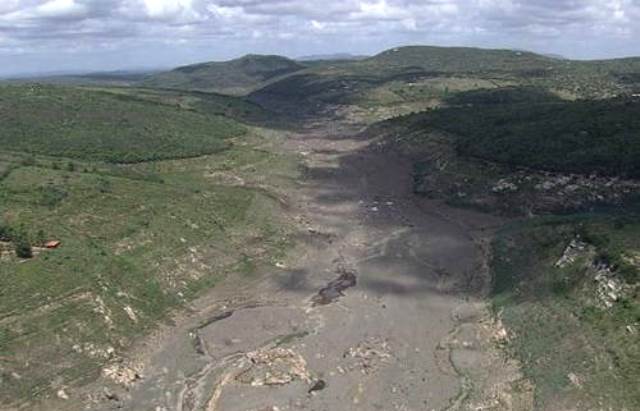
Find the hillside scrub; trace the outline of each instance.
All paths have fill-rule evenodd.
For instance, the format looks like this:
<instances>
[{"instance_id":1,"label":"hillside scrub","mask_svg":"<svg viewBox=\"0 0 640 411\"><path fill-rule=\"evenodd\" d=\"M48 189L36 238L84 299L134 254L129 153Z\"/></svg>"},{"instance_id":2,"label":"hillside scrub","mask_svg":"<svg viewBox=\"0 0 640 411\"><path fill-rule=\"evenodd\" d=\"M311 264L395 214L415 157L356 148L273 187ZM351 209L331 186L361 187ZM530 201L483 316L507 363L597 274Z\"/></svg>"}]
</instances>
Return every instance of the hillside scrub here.
<instances>
[{"instance_id":1,"label":"hillside scrub","mask_svg":"<svg viewBox=\"0 0 640 411\"><path fill-rule=\"evenodd\" d=\"M304 69L304 65L284 57L276 56L249 55L238 59L224 62L212 62L180 67L170 71L152 75L140 84L147 87L156 87L187 90L214 91L226 94L239 95L248 93L266 81Z\"/></svg>"},{"instance_id":2,"label":"hillside scrub","mask_svg":"<svg viewBox=\"0 0 640 411\"><path fill-rule=\"evenodd\" d=\"M523 363L525 375L537 384L536 401L540 409L580 403L583 409L596 408L604 402L614 409L638 409L640 397L635 387L639 377L640 351L637 344L637 327L640 320L640 294L636 283L639 270L637 255L639 229L637 215L593 215L581 214L562 217L546 217L509 225L500 230L494 242L491 266L493 275L492 301L495 310L510 333L507 349ZM561 266L559 258L567 255L568 244L579 244ZM611 297L611 287L615 288L615 298Z\"/></svg>"},{"instance_id":3,"label":"hillside scrub","mask_svg":"<svg viewBox=\"0 0 640 411\"><path fill-rule=\"evenodd\" d=\"M246 129L235 121L221 117L204 115L126 96L74 88L34 85L0 87L0 120L4 126L0 130L0 145L8 150L62 157L118 163L133 163L152 160L191 157L214 153L229 147L227 139L245 133Z\"/></svg>"},{"instance_id":4,"label":"hillside scrub","mask_svg":"<svg viewBox=\"0 0 640 411\"><path fill-rule=\"evenodd\" d=\"M420 139L415 136L435 130L445 131L450 135L458 154L517 167L527 167L543 170L589 174L595 173L636 178L640 177L640 102L623 98L591 101L526 102L527 98L520 96L509 96L501 92L487 92L489 103L477 103L481 96L474 92L470 94L469 104L435 110L392 121L390 125L403 129L414 136L414 141L419 144ZM536 93L531 98L536 101L546 98L544 94ZM460 103L466 101L457 96L453 101Z\"/></svg>"}]
</instances>

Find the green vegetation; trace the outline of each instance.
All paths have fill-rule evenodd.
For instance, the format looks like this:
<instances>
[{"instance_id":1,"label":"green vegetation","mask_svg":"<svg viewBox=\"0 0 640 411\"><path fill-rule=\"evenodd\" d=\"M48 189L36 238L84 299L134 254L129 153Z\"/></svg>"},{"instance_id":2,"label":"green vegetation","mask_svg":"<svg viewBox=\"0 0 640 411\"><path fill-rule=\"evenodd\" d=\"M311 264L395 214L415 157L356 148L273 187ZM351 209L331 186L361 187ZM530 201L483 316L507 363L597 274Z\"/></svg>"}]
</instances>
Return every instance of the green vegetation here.
<instances>
[{"instance_id":1,"label":"green vegetation","mask_svg":"<svg viewBox=\"0 0 640 411\"><path fill-rule=\"evenodd\" d=\"M8 243L12 243L15 254L18 258L25 259L32 258L33 254L32 245L25 231L24 227L15 228L0 220L0 241Z\"/></svg>"},{"instance_id":2,"label":"green vegetation","mask_svg":"<svg viewBox=\"0 0 640 411\"><path fill-rule=\"evenodd\" d=\"M639 272L640 232L637 215L613 216L576 215L568 217L550 217L511 225L502 230L495 240L492 267L494 277L493 298L495 309L512 335L508 348L523 363L525 374L536 383L538 406L542 409L550 406L554 408L579 404L585 409L596 408L604 404L614 409L637 409L640 405L636 383L640 377L640 349L637 344L638 325L640 321L640 289L636 286ZM610 308L604 307L598 299L595 263L603 262L603 255L608 259L614 272L630 280L616 303ZM565 248L577 234L591 245L574 262L563 268L554 266Z\"/></svg>"},{"instance_id":3,"label":"green vegetation","mask_svg":"<svg viewBox=\"0 0 640 411\"><path fill-rule=\"evenodd\" d=\"M457 95L449 100L464 106L439 109L395 120L390 123L413 136L413 143L420 145L420 136L426 140L433 131L444 131L449 135L455 148L460 155L494 162L510 166L528 167L539 170L570 172L590 174L595 172L608 175L635 177L640 177L640 102L624 98L605 100L568 102L559 100L541 90L531 89L508 89L485 92L473 92Z\"/></svg>"},{"instance_id":4,"label":"green vegetation","mask_svg":"<svg viewBox=\"0 0 640 411\"><path fill-rule=\"evenodd\" d=\"M504 86L495 88L487 87L464 90L446 97L444 100L447 106L463 106L512 105L525 104L529 105L551 103L564 103L557 95L545 89L537 87L515 86Z\"/></svg>"},{"instance_id":5,"label":"green vegetation","mask_svg":"<svg viewBox=\"0 0 640 411\"><path fill-rule=\"evenodd\" d=\"M47 160L37 158L37 166L17 166L0 185L0 209L10 227L24 227L24 238L32 240L46 233L48 238L63 241L60 249L43 251L25 263L5 255L0 266L0 355L16 360L3 366L3 384L0 388L0 397L5 405L17 399L33 400L48 392L52 378L60 378L66 382L88 381L98 375L101 366L112 357L107 352L111 346L117 353L127 348L135 338L149 331L174 308L191 299L226 276L248 266L255 270L278 259L290 245L285 221L281 220L278 202L263 190L230 186L209 176L218 173L234 173L249 181L256 176L269 179L270 184L288 184L281 176L295 176L294 160L264 150L265 140L255 138L246 146L206 157L124 166L115 174L110 167L97 166L96 172L73 171L49 169ZM45 200L43 192L65 193L54 201ZM139 178L151 170L158 176L154 179ZM133 320L126 310L128 306L136 316ZM22 240L12 236L17 248ZM29 363L42 364L32 368Z\"/></svg>"},{"instance_id":6,"label":"green vegetation","mask_svg":"<svg viewBox=\"0 0 640 411\"><path fill-rule=\"evenodd\" d=\"M97 161L129 163L170 158L191 157L214 153L229 147L227 139L245 133L246 129L235 121L219 117L204 115L188 110L182 110L124 95L72 88L36 85L0 87L0 120L4 126L0 129L0 144L3 148L16 151Z\"/></svg>"},{"instance_id":7,"label":"green vegetation","mask_svg":"<svg viewBox=\"0 0 640 411\"><path fill-rule=\"evenodd\" d=\"M271 150L278 137L263 131L249 129L232 120L211 113L234 116L247 110L263 114L256 106L225 96L132 89L83 89L63 87L25 85L0 88L2 119L0 168L0 355L3 361L0 371L0 403L21 407L50 394L54 386L82 384L96 379L105 363L115 360L138 338L169 318L170 313L229 275L252 275L280 260L291 244L289 224L282 218L280 194L298 174L295 159ZM51 250L40 248L48 239L61 241L61 247Z\"/></svg>"},{"instance_id":8,"label":"green vegetation","mask_svg":"<svg viewBox=\"0 0 640 411\"><path fill-rule=\"evenodd\" d=\"M133 86L144 80L150 75L155 74L154 72L138 71L110 71L106 72L99 72L83 74L55 75L42 77L38 77L37 81L41 83L71 86L77 86L81 85L88 86L92 85L99 86ZM12 84L29 84L34 82L34 79L31 77L22 79L18 78L3 81Z\"/></svg>"},{"instance_id":9,"label":"green vegetation","mask_svg":"<svg viewBox=\"0 0 640 411\"><path fill-rule=\"evenodd\" d=\"M144 101L152 102L209 115L222 116L248 123L261 125L268 124L281 125L281 120L275 114L266 110L261 107L242 98L207 92L189 91L181 91L165 89L140 88L132 87L103 87L101 88L92 88L92 90L126 96Z\"/></svg>"},{"instance_id":10,"label":"green vegetation","mask_svg":"<svg viewBox=\"0 0 640 411\"><path fill-rule=\"evenodd\" d=\"M171 71L152 75L141 83L145 86L152 87L219 92L225 94L240 95L249 93L266 81L304 69L306 67L301 64L283 57L274 56L249 55L239 59L223 62L212 62L181 67Z\"/></svg>"},{"instance_id":11,"label":"green vegetation","mask_svg":"<svg viewBox=\"0 0 640 411\"><path fill-rule=\"evenodd\" d=\"M376 70L380 67L387 67L388 71L399 67L404 69L408 67L425 71L452 73L491 72L504 72L528 75L539 72L543 73L557 68L565 64L565 61L544 56L525 51L485 49L457 47L408 46L388 50L368 59L358 62L362 67L371 70Z\"/></svg>"},{"instance_id":12,"label":"green vegetation","mask_svg":"<svg viewBox=\"0 0 640 411\"><path fill-rule=\"evenodd\" d=\"M265 83L251 94L251 98L269 108L280 108L315 115L337 105L348 105L367 109L386 108L368 121L424 110L426 104L418 105L414 103L438 102L461 92L511 86L535 89L543 93L551 93L566 99L589 98L593 99L610 98L640 91L640 59L627 59L596 61L576 61L552 58L531 53L512 50L497 50L416 46L389 50L371 58L357 61L316 63L305 70Z\"/></svg>"}]
</instances>

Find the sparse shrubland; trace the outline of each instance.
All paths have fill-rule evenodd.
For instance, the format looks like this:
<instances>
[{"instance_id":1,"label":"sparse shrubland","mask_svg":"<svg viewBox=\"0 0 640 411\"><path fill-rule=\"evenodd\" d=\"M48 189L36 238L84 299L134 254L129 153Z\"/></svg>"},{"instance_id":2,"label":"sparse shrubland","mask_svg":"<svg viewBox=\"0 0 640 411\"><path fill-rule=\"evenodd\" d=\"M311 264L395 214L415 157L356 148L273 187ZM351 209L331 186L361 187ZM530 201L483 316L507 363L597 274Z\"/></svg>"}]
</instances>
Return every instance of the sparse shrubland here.
<instances>
[{"instance_id":1,"label":"sparse shrubland","mask_svg":"<svg viewBox=\"0 0 640 411\"><path fill-rule=\"evenodd\" d=\"M0 103L3 128L0 132L0 313L0 357L15 359L1 364L0 404L20 407L51 395L52 383L80 385L96 379L105 363L116 360L136 339L151 331L175 310L228 276L241 272L247 276L281 257L290 244L288 223L282 217L276 192L298 173L294 158L269 150L275 137L267 138L230 119L212 115L198 104L209 105L187 93L182 97L171 93L131 90L132 96L120 89L108 91L46 86L27 85L0 87ZM61 247L49 251L41 248L45 240L61 240ZM249 183L244 187L218 176L234 176ZM215 98L214 107L220 101L243 105L232 98ZM180 107L174 103L183 99L196 107ZM261 179L255 188L250 183L255 179ZM240 144L229 144L231 137Z\"/></svg>"},{"instance_id":2,"label":"sparse shrubland","mask_svg":"<svg viewBox=\"0 0 640 411\"><path fill-rule=\"evenodd\" d=\"M495 310L511 333L507 349L523 363L525 374L535 382L537 389L537 407L544 409L580 404L580 408L589 409L605 404L614 409L635 409L640 407L640 398L634 384L640 377L640 350L637 344L637 335L640 329L640 289L636 281L640 269L637 214L624 215L582 215L536 219L510 225L500 231L494 243L492 269L494 277L493 298ZM584 249L578 251L573 261L562 267L556 265L569 243L577 238L585 243ZM613 298L608 294L614 294L617 300L608 307L603 300ZM610 283L615 285L613 290L608 288Z\"/></svg>"}]
</instances>

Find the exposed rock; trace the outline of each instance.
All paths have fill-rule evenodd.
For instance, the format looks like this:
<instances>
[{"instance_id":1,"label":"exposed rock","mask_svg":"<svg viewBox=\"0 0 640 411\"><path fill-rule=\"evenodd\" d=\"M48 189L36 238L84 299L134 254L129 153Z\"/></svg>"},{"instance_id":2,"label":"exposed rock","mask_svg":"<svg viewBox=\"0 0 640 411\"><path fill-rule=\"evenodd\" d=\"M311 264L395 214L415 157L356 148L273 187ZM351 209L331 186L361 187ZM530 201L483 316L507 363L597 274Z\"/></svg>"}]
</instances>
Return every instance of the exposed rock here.
<instances>
[{"instance_id":1,"label":"exposed rock","mask_svg":"<svg viewBox=\"0 0 640 411\"><path fill-rule=\"evenodd\" d=\"M624 292L625 284L607 264L601 264L596 267L596 274L594 279L597 284L596 293L599 303L605 308L609 308L613 307L615 303L619 301Z\"/></svg>"},{"instance_id":2,"label":"exposed rock","mask_svg":"<svg viewBox=\"0 0 640 411\"><path fill-rule=\"evenodd\" d=\"M96 359L111 359L115 354L115 349L110 346L103 348L99 347L92 343L87 342L82 344L75 344L71 347L73 351L79 354L83 354L91 358Z\"/></svg>"},{"instance_id":3,"label":"exposed rock","mask_svg":"<svg viewBox=\"0 0 640 411\"><path fill-rule=\"evenodd\" d=\"M100 296L96 296L94 303L95 303L94 312L103 316L106 325L110 328L114 327L113 321L111 317L111 311L104 301Z\"/></svg>"},{"instance_id":4,"label":"exposed rock","mask_svg":"<svg viewBox=\"0 0 640 411\"><path fill-rule=\"evenodd\" d=\"M137 315L131 307L127 305L127 306L124 307L124 310L129 318L132 322L137 323L138 321Z\"/></svg>"},{"instance_id":5,"label":"exposed rock","mask_svg":"<svg viewBox=\"0 0 640 411\"><path fill-rule=\"evenodd\" d=\"M245 355L251 364L235 378L239 381L254 386L285 385L297 380L301 380L307 383L311 383L311 377L307 369L307 364L304 358L299 354L292 350L278 347L271 349L254 351Z\"/></svg>"},{"instance_id":6,"label":"exposed rock","mask_svg":"<svg viewBox=\"0 0 640 411\"><path fill-rule=\"evenodd\" d=\"M128 388L134 385L138 381L142 379L142 375L139 366L132 364L127 364L123 362L118 362L109 365L102 370L103 375L118 384Z\"/></svg>"},{"instance_id":7,"label":"exposed rock","mask_svg":"<svg viewBox=\"0 0 640 411\"><path fill-rule=\"evenodd\" d=\"M574 263L580 256L584 255L587 248L588 244L584 242L577 238L571 241L560 258L554 265L559 268L563 268L568 266Z\"/></svg>"},{"instance_id":8,"label":"exposed rock","mask_svg":"<svg viewBox=\"0 0 640 411\"><path fill-rule=\"evenodd\" d=\"M582 381L580 377L573 373L569 373L567 377L568 377L569 381L576 387L581 388L582 386Z\"/></svg>"},{"instance_id":9,"label":"exposed rock","mask_svg":"<svg viewBox=\"0 0 640 411\"><path fill-rule=\"evenodd\" d=\"M511 182L507 179L502 179L497 182L497 184L491 189L495 193L503 193L514 192L518 190L518 186L512 182Z\"/></svg>"},{"instance_id":10,"label":"exposed rock","mask_svg":"<svg viewBox=\"0 0 640 411\"><path fill-rule=\"evenodd\" d=\"M347 361L344 368L347 371L354 371L358 370L364 374L371 374L386 362L392 358L389 344L386 339L376 338L370 338L349 349L342 355Z\"/></svg>"}]
</instances>

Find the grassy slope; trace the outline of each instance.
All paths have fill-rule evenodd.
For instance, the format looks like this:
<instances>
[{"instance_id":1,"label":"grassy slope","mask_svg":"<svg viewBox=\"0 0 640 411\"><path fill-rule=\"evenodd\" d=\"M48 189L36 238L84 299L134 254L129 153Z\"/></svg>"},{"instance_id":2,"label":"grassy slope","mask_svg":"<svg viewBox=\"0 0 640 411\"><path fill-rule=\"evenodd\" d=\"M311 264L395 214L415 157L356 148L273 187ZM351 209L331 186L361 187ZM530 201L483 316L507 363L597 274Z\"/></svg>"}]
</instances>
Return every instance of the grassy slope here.
<instances>
[{"instance_id":1,"label":"grassy slope","mask_svg":"<svg viewBox=\"0 0 640 411\"><path fill-rule=\"evenodd\" d=\"M11 140L13 151L0 151L0 224L22 229L35 246L49 239L62 240L62 247L54 251L37 251L33 259L21 262L12 253L0 252L0 394L0 404L24 403L54 394L59 386L93 380L105 363L113 359L106 351L113 346L116 358L139 336L151 329L171 311L230 274L252 275L260 265L273 265L290 246L287 223L282 218L277 195L297 174L295 159L274 152L269 148L277 137L248 133L235 122L175 107L173 93L168 101L150 102L160 94L124 96L79 89L14 87L2 89L3 103L28 100L11 106L17 129L28 127L47 131L21 152L19 142ZM217 145L233 135L236 143L217 146L213 153L192 158L179 158L203 153L208 147L197 147L198 152L185 152L182 146L166 146L162 152L169 160L123 164L118 157L142 147L156 149L153 139L131 144L127 139L95 134L95 129L121 131L120 118L130 118L133 129L145 136L143 127L153 127L151 121L177 121L183 128L182 140L197 142L201 136L192 123L208 125ZM88 137L75 139L72 151L60 144L59 132L69 130ZM95 162L105 157L95 147L112 152L114 163ZM137 318L133 321L124 309L131 307ZM31 153L34 143L44 155ZM125 128L126 137L140 137ZM234 186L241 179L247 182L246 187ZM229 135L227 126L242 133ZM73 152L74 159L58 157ZM50 119L61 128L50 128ZM192 102L190 93L183 100Z\"/></svg>"},{"instance_id":2,"label":"grassy slope","mask_svg":"<svg viewBox=\"0 0 640 411\"><path fill-rule=\"evenodd\" d=\"M133 98L162 104L208 115L223 116L246 123L259 125L272 124L279 124L281 120L273 113L243 98L208 92L174 90L168 89L141 88L135 87L93 87L92 90L121 95L129 96Z\"/></svg>"},{"instance_id":3,"label":"grassy slope","mask_svg":"<svg viewBox=\"0 0 640 411\"><path fill-rule=\"evenodd\" d=\"M301 70L304 66L292 60L278 56L268 56L250 55L238 59L225 62L213 62L181 67L168 72L153 75L141 83L145 86L191 90L210 91L238 95L245 94L256 88L265 81Z\"/></svg>"},{"instance_id":4,"label":"grassy slope","mask_svg":"<svg viewBox=\"0 0 640 411\"><path fill-rule=\"evenodd\" d=\"M0 129L0 144L10 150L83 159L117 162L134 162L157 159L194 156L217 152L227 147L226 139L240 135L246 131L239 123L220 117L208 116L124 96L73 88L33 85L0 88L0 120L4 126Z\"/></svg>"},{"instance_id":5,"label":"grassy slope","mask_svg":"<svg viewBox=\"0 0 640 411\"><path fill-rule=\"evenodd\" d=\"M638 288L627 293L623 300L610 309L604 309L597 304L593 270L586 268L597 255L607 254L612 261L622 261L621 255L636 255L640 250L638 235L640 231L637 217L581 216L539 219L509 226L501 231L495 241L492 267L494 275L494 306L513 336L508 347L523 363L525 373L536 382L538 408L543 409L558 409L564 406L591 409L605 407L613 409L637 409L640 405L640 397L636 388L640 373L640 352L637 342L637 331L629 332L626 326L637 327L640 322L640 295ZM566 245L579 232L598 247L596 254L585 256L566 268L555 268L554 264L562 254ZM638 278L639 268L637 264L626 269L630 283L635 283Z\"/></svg>"}]
</instances>

